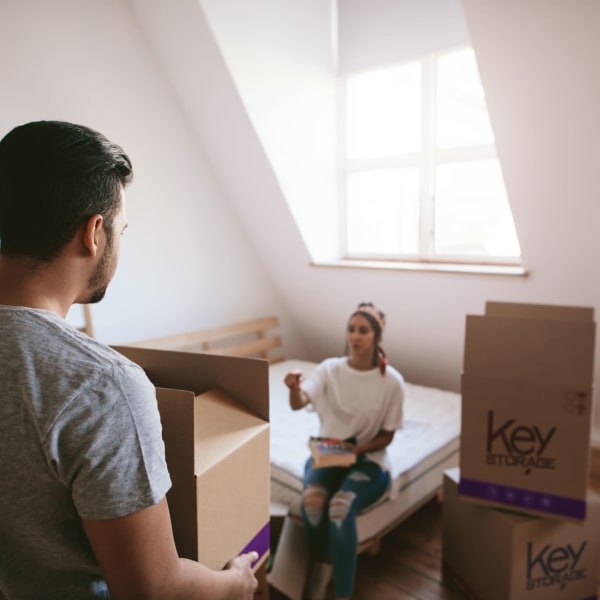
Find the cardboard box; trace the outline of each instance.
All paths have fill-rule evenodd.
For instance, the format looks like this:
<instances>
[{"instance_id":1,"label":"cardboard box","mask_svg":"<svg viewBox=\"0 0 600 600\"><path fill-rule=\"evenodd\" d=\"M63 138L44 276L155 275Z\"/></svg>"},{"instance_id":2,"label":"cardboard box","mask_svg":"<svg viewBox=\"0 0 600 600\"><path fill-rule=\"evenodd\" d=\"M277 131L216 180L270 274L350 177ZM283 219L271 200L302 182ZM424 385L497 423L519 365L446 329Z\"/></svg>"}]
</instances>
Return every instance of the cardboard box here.
<instances>
[{"instance_id":1,"label":"cardboard box","mask_svg":"<svg viewBox=\"0 0 600 600\"><path fill-rule=\"evenodd\" d=\"M490 302L486 306L486 315L467 315L462 381L461 470L460 494L473 502L556 518L585 519L591 431L595 333L592 308L586 308Z\"/></svg>"},{"instance_id":2,"label":"cardboard box","mask_svg":"<svg viewBox=\"0 0 600 600\"><path fill-rule=\"evenodd\" d=\"M302 526L298 523L288 514L284 520L278 546L273 558L272 568L268 576L268 582L275 589L291 600L302 600L304 596L304 590L310 566L310 556L305 534Z\"/></svg>"},{"instance_id":3,"label":"cardboard box","mask_svg":"<svg viewBox=\"0 0 600 600\"><path fill-rule=\"evenodd\" d=\"M269 600L269 586L267 576L267 564L265 561L259 568L255 570L255 576L258 582L258 586L254 594L254 600Z\"/></svg>"},{"instance_id":4,"label":"cardboard box","mask_svg":"<svg viewBox=\"0 0 600 600\"><path fill-rule=\"evenodd\" d=\"M600 550L600 496L590 491L587 498L588 516L584 522L538 518L533 516L480 506L465 501L458 493L459 469L455 468L445 472L442 528L442 553L445 577L460 588L465 597L486 600L589 600L597 597Z\"/></svg>"},{"instance_id":5,"label":"cardboard box","mask_svg":"<svg viewBox=\"0 0 600 600\"><path fill-rule=\"evenodd\" d=\"M243 552L256 550L260 556L253 566L258 572L270 553L269 518L270 483L268 365L265 360L123 347L114 348L141 366L157 388L158 405L161 416L167 463L173 484L167 495L176 545L180 556L196 560L214 569L222 569L230 559Z\"/></svg>"}]
</instances>

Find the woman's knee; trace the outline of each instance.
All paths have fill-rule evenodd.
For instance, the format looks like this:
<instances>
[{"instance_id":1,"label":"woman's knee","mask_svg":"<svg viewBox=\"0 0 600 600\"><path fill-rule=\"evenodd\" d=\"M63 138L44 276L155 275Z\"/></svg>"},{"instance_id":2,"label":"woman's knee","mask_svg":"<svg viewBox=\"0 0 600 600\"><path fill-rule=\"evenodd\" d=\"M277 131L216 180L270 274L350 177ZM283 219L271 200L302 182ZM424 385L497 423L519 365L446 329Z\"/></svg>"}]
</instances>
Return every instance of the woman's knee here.
<instances>
[{"instance_id":1,"label":"woman's knee","mask_svg":"<svg viewBox=\"0 0 600 600\"><path fill-rule=\"evenodd\" d=\"M356 496L354 492L350 490L344 490L342 491L338 491L332 498L329 504L329 521L340 527L351 513Z\"/></svg>"},{"instance_id":2,"label":"woman's knee","mask_svg":"<svg viewBox=\"0 0 600 600\"><path fill-rule=\"evenodd\" d=\"M304 489L302 495L302 503L305 515L308 521L311 525L316 527L321 522L327 502L327 491L324 486L317 484L308 484Z\"/></svg>"}]
</instances>

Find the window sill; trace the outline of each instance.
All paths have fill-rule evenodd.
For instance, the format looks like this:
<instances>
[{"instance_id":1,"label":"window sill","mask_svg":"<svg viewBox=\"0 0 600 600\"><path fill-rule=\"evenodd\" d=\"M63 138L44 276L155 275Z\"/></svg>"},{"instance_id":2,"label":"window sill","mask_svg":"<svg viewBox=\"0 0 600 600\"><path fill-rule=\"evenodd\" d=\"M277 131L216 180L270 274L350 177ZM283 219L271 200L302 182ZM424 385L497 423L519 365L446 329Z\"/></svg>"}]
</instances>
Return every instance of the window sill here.
<instances>
[{"instance_id":1,"label":"window sill","mask_svg":"<svg viewBox=\"0 0 600 600\"><path fill-rule=\"evenodd\" d=\"M468 274L511 276L524 277L529 275L523 267L515 265L497 265L449 263L388 261L364 260L341 259L336 260L312 262L311 266L319 267L338 268L371 269L402 271L412 271Z\"/></svg>"}]
</instances>

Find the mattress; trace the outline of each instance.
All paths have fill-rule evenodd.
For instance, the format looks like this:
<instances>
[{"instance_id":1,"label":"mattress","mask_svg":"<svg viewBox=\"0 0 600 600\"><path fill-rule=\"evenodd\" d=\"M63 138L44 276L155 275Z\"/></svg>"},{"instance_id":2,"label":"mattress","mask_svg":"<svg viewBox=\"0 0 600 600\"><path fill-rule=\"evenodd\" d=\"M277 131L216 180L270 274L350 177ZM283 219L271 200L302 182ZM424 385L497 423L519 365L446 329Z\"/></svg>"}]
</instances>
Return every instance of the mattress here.
<instances>
[{"instance_id":1,"label":"mattress","mask_svg":"<svg viewBox=\"0 0 600 600\"><path fill-rule=\"evenodd\" d=\"M461 395L454 392L407 383L404 404L404 427L396 431L393 441L388 447L392 482L390 492L370 509L380 508L376 520L380 523L410 510L412 506L435 493L442 483L443 470L458 465L461 413ZM307 410L292 411L288 404L289 392L283 381L285 374L298 368L307 377L317 363L294 360L287 360L269 366L271 441L271 500L289 506L296 512L302 489L302 477L306 460L308 456L308 438L318 433L319 424L317 415ZM382 519L381 514L388 511L388 516ZM383 509L382 504L390 505Z\"/></svg>"}]
</instances>

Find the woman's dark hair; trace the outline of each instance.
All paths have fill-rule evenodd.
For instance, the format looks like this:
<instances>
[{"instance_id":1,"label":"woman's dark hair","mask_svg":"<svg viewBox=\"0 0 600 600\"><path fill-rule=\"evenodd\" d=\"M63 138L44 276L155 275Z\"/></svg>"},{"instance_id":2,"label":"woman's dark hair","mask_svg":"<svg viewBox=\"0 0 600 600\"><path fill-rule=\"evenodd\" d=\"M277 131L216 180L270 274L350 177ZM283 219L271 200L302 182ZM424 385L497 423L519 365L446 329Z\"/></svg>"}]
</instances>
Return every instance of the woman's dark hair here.
<instances>
[{"instance_id":1,"label":"woman's dark hair","mask_svg":"<svg viewBox=\"0 0 600 600\"><path fill-rule=\"evenodd\" d=\"M377 309L372 302L362 302L352 314L349 319L359 314L367 319L375 334L375 345L372 362L374 367L379 367L382 374L384 374L388 363L385 353L380 345L385 324L385 315L381 310Z\"/></svg>"},{"instance_id":2,"label":"woman's dark hair","mask_svg":"<svg viewBox=\"0 0 600 600\"><path fill-rule=\"evenodd\" d=\"M9 132L0 142L0 252L5 255L31 257L45 262L55 258L74 235L80 225L96 213L103 216L107 232L110 236L114 215L120 205L121 191L131 180L133 175L131 161L121 147L109 141L105 136L87 127L60 121L37 121L18 126Z\"/></svg>"}]
</instances>

